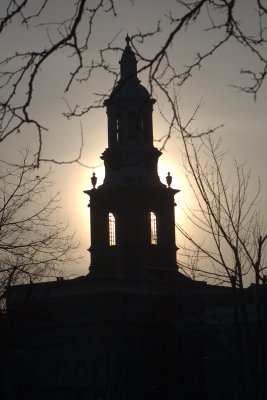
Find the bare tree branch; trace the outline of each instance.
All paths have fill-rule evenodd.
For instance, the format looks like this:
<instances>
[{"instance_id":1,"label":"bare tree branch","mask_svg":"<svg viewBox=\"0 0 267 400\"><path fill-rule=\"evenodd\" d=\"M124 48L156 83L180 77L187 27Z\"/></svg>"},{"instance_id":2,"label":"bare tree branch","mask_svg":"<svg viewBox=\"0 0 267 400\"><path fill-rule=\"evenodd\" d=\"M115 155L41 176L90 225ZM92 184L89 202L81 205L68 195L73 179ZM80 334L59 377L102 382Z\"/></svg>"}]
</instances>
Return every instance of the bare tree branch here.
<instances>
[{"instance_id":1,"label":"bare tree branch","mask_svg":"<svg viewBox=\"0 0 267 400\"><path fill-rule=\"evenodd\" d=\"M45 279L55 278L55 274L62 274L62 266L66 263L73 262L79 258L74 254L78 244L74 242L74 235L67 233L67 225L61 222L57 222L55 215L59 208L60 199L59 193L47 198L47 194L53 185L49 178L49 171L43 174L36 175L36 170L32 167L27 166L27 156L22 167L9 167L1 164L0 179L0 299L2 298L8 285L30 281L35 282Z\"/></svg>"},{"instance_id":2,"label":"bare tree branch","mask_svg":"<svg viewBox=\"0 0 267 400\"><path fill-rule=\"evenodd\" d=\"M244 65L240 72L248 77L248 84L236 85L239 89L256 97L265 80L267 72L266 43L267 15L265 6L261 0L252 0L249 10L240 0L223 1L203 0L178 1L172 11L167 10L163 21L154 21L155 28L133 34L131 42L139 62L139 72L146 72L147 80L151 94L161 93L170 106L169 120L176 119L173 109L175 98L169 93L172 85L176 90L187 82L197 70L205 65L210 57L214 57L217 52L229 42L246 50L255 59L256 71ZM99 50L99 60L95 56L89 63L90 44L93 39L94 25L100 17L105 24L106 15L117 17L118 0L97 0L94 6L87 0L78 0L70 4L70 15L62 13L61 21L42 20L46 11L52 4L51 0L41 0L33 7L32 0L8 0L5 12L0 19L0 34L6 32L6 27L16 23L32 31L44 27L43 42L38 49L17 51L9 55L4 55L0 62L0 86L2 93L0 104L0 142L28 127L36 133L38 148L35 155L36 166L42 158L43 136L47 128L32 113L31 107L34 96L38 96L37 79L49 60L56 54L65 50L69 61L69 76L64 91L71 94L72 85L90 83L95 71L112 74L116 83L118 75L116 70L110 65L109 56L123 49L116 45L118 34L110 40L105 48ZM174 52L182 35L200 22L204 15L205 21L203 28L212 38L210 46L206 49L195 50L195 59L186 66L175 65ZM107 94L97 94L97 101L86 104L69 106L65 114L66 118L80 117L86 113L102 106ZM249 12L254 19L254 33L249 30L245 20L239 19L240 10ZM146 45L155 40L157 46L152 55L148 56ZM171 130L165 139L170 138Z\"/></svg>"}]
</instances>

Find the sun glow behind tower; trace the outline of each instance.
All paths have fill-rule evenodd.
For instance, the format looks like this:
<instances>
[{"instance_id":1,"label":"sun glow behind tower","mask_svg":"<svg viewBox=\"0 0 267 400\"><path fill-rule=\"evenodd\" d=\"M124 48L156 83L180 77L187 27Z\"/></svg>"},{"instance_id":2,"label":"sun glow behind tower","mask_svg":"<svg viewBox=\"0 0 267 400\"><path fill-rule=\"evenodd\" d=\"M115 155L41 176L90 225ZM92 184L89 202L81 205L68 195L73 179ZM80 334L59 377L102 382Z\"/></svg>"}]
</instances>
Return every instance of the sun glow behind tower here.
<instances>
[{"instance_id":1,"label":"sun glow behind tower","mask_svg":"<svg viewBox=\"0 0 267 400\"><path fill-rule=\"evenodd\" d=\"M82 270L84 269L85 273L87 272L88 258L88 254L86 251L90 246L91 237L89 227L91 222L90 219L90 210L88 198L82 191L87 188L92 188L91 178L94 172L97 179L96 188L97 188L103 184L105 176L105 170L104 165L95 168L85 169L78 168L74 178L72 176L73 188L73 195L71 195L69 201L73 202L71 209L76 211L72 214L70 214L71 221L71 225L76 227L78 239L79 239L84 258ZM172 161L172 157L167 153L164 152L159 159L158 168L158 174L162 183L167 186L166 178L169 171L173 179L172 180L171 187L177 188L181 191L175 195L175 220L179 225L186 226L187 224L187 219L182 210L184 203L184 195L185 179L182 174L176 163ZM179 243L179 235L176 231L176 242ZM90 262L90 255L89 257L89 264Z\"/></svg>"}]
</instances>

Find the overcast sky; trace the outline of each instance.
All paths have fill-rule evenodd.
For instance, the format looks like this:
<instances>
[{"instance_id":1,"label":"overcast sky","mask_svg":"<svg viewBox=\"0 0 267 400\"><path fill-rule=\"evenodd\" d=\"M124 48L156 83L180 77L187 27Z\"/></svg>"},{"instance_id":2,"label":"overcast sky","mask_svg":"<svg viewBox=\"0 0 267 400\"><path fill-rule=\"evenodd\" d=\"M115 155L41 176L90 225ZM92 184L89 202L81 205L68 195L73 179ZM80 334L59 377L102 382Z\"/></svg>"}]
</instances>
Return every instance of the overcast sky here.
<instances>
[{"instance_id":1,"label":"overcast sky","mask_svg":"<svg viewBox=\"0 0 267 400\"><path fill-rule=\"evenodd\" d=\"M224 48L220 49L216 55L206 61L200 70L195 71L190 82L183 87L179 95L181 116L185 119L191 115L201 100L203 105L195 119L193 127L201 129L211 126L223 125L220 132L224 139L224 147L241 163L246 162L255 183L259 176L262 183L262 201L260 205L265 215L267 210L266 158L267 138L266 132L267 98L267 80L261 89L255 102L253 97L237 90L232 86L245 82L245 78L239 74L241 68L245 69L254 65L255 61L251 54L235 44L228 43ZM66 120L62 114L66 109L66 98L70 104L88 104L92 101L94 92L107 93L112 89L113 81L112 75L97 73L89 82L82 85L75 85L69 95L63 93L67 79L71 60L66 52L62 51L45 64L39 77L31 113L39 118L48 129L45 145L44 156L65 160L74 158L79 152L81 125L84 136L84 145L82 161L90 166L96 166L101 164L99 157L107 145L107 128L105 108L99 109L80 119ZM88 63L97 55L97 51L118 34L115 43L120 47L124 47L124 40L127 33L131 36L139 30L148 31L155 28L158 19L162 19L162 32L155 41L151 40L142 52L151 55L161 44L168 33L168 22L165 16L171 9L175 16L179 11L174 0L135 0L134 5L128 0L118 0L117 5L117 18L105 13L95 23L90 47L88 53ZM77 273L86 273L89 265L89 256L86 251L90 244L89 229L89 215L87 207L88 200L83 191L90 187L90 176L95 170L100 182L103 177L103 167L88 169L73 165L54 167L55 188L62 193L62 217L68 219L70 227L76 231L81 244L81 254L85 259L77 268ZM203 31L206 21L203 15L200 23L190 28L173 44L171 55L177 68L181 67L194 59L196 53L210 44L214 38L210 32ZM1 39L1 52L6 54L30 46L36 48L43 43L45 31L39 28L28 28L13 24ZM179 140L174 136L167 145L160 162L160 175L163 182L169 169L173 177L173 186L181 189L181 196L186 198L187 190L180 167ZM32 137L24 133L23 138L13 137L6 141L0 148L0 158L13 157L19 147L27 145L34 146ZM71 11L74 0L56 0L47 11L47 17L55 21ZM249 0L244 0L239 17L253 30L254 19ZM160 138L167 130L156 105L154 112L154 130L155 138ZM121 54L118 52L110 56L110 64L117 69ZM159 96L158 101L160 108L167 111L167 106ZM147 86L145 74L140 76L143 85ZM4 0L0 6L0 14L5 6Z\"/></svg>"}]
</instances>

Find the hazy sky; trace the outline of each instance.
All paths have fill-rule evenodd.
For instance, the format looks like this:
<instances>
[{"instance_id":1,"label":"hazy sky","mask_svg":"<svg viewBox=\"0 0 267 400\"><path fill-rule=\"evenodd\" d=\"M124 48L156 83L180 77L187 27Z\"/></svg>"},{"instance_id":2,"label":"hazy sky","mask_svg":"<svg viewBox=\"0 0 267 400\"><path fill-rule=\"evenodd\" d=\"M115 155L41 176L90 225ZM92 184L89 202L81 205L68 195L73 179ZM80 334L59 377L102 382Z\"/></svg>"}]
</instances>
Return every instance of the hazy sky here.
<instances>
[{"instance_id":1,"label":"hazy sky","mask_svg":"<svg viewBox=\"0 0 267 400\"><path fill-rule=\"evenodd\" d=\"M183 87L179 95L181 116L185 119L190 116L201 100L203 105L196 117L193 126L198 129L224 124L219 133L223 136L225 149L231 152L239 163L246 162L255 182L259 176L262 184L262 202L260 206L266 216L267 210L266 156L267 142L266 128L267 100L267 81L262 88L255 103L253 97L240 92L230 85L246 82L244 77L239 75L240 68L252 67L255 62L249 52L229 42L224 48L220 49L216 55L206 61L200 70L195 71L190 82ZM78 153L80 143L79 134L82 126L84 137L83 162L93 167L102 163L99 157L107 145L107 126L105 109L97 110L80 119L67 120L61 115L66 109L64 98L71 104L88 104L92 101L94 92L107 93L111 90L113 83L113 76L99 72L87 83L74 86L70 94L63 94L71 61L66 51L61 51L45 64L39 77L31 113L39 118L49 130L45 142L44 156L65 160L74 158ZM169 30L166 16L171 9L174 15L180 13L174 0L136 0L133 5L131 1L120 0L115 2L117 6L117 17L103 13L95 23L88 55L88 64L94 57L98 57L97 50L118 34L115 44L123 48L126 34L133 35L138 29L142 31L154 29L158 19L162 19L162 33L143 50L144 54L152 55L155 50L160 47ZM86 251L90 244L89 229L88 197L82 192L90 187L90 177L93 171L74 165L54 167L55 188L62 193L62 216L69 220L70 228L76 231L81 244L81 254L85 259L77 268L77 273L86 273L89 263L89 257ZM195 53L209 46L214 38L213 34L203 31L207 19L203 17L197 25L188 28L172 46L171 56L178 69L194 59ZM1 54L7 54L28 47L37 48L42 44L46 33L45 29L20 27L14 23L1 38ZM187 190L180 166L179 140L173 136L160 160L160 175L163 182L169 169L173 176L173 186L181 189L180 199L187 197ZM26 144L34 147L33 137L25 132L19 137L14 137L6 141L0 148L0 158L13 157L17 150ZM74 0L56 0L47 11L47 17L56 22L69 12ZM240 17L253 31L253 12L250 7L250 0L243 0ZM160 138L167 130L156 105L154 113L154 130L155 138ZM110 56L110 63L115 69L122 54L118 52ZM103 167L94 170L98 176L100 184L103 177ZM159 96L158 103L167 115L167 106ZM4 9L6 1L2 1L0 7L0 13ZM140 76L142 83L146 86L146 76Z\"/></svg>"}]
</instances>

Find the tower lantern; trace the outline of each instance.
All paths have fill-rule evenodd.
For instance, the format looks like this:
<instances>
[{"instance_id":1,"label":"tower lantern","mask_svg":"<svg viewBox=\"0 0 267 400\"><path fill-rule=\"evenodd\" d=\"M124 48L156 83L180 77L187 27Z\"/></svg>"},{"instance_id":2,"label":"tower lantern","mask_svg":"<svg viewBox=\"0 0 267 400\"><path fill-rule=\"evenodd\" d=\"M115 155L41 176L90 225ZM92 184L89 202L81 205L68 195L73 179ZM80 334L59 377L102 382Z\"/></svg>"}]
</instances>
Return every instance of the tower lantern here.
<instances>
[{"instance_id":1,"label":"tower lantern","mask_svg":"<svg viewBox=\"0 0 267 400\"><path fill-rule=\"evenodd\" d=\"M101 157L104 162L105 170L105 176L103 184L90 190L85 191L90 197L91 235L91 260L90 273L95 274L117 276L139 276L144 268L170 270L177 271L176 258L174 207L174 196L178 191L171 188L168 181L168 189L160 180L158 174L158 159L161 153L153 144L153 124L152 119L154 99L150 95L146 88L142 86L137 76L137 61L134 53L129 44L130 40L127 34L125 47L120 62L120 79L109 97L105 102L108 124L108 145Z\"/></svg>"}]
</instances>

